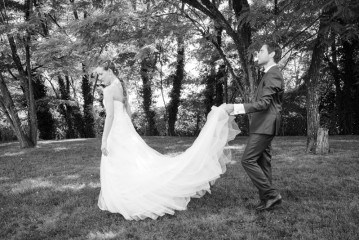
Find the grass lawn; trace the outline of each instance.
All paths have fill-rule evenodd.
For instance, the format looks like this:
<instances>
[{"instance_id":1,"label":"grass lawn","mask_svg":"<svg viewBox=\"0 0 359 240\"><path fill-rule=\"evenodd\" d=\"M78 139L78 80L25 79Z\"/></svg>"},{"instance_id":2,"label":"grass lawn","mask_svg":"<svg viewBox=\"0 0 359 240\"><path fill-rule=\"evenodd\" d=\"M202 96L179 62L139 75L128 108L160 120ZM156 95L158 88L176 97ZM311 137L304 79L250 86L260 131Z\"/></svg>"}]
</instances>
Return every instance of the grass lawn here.
<instances>
[{"instance_id":1,"label":"grass lawn","mask_svg":"<svg viewBox=\"0 0 359 240\"><path fill-rule=\"evenodd\" d=\"M240 137L230 143L234 150L236 162L228 166L227 172L217 181L210 194L206 194L203 198L190 200L187 211L176 212L174 216L167 215L156 220L127 221L120 215L98 210L97 200L100 189L99 177L100 155L100 139L83 139L60 141L41 141L35 149L19 149L17 143L0 143L0 239L7 239L132 239L204 239L208 240L217 239L321 239L325 240L334 239L359 239L359 136L330 136L330 143L335 152L325 156L308 155L304 153L306 137L276 137L273 143L274 156L272 161L274 182L282 194L283 203L271 212L256 213L253 208L257 201L257 192L241 166L240 159L244 149L246 137ZM185 150L193 142L194 138L161 137L145 137L146 142L161 153L168 154L176 154Z\"/></svg>"}]
</instances>

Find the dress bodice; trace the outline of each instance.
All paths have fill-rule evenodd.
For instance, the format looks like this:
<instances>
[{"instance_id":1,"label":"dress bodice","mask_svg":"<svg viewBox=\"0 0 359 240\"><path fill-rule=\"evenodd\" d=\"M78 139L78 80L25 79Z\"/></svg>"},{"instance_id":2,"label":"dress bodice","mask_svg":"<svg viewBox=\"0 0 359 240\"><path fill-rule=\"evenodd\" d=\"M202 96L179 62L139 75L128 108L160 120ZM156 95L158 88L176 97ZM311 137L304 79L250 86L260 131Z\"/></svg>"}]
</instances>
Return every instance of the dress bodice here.
<instances>
[{"instance_id":1,"label":"dress bodice","mask_svg":"<svg viewBox=\"0 0 359 240\"><path fill-rule=\"evenodd\" d=\"M124 108L124 103L123 102L118 100L114 100L114 111L119 110L123 110Z\"/></svg>"},{"instance_id":2,"label":"dress bodice","mask_svg":"<svg viewBox=\"0 0 359 240\"><path fill-rule=\"evenodd\" d=\"M126 110L125 105L124 103L118 100L114 100L114 107L113 105L114 109L114 115L115 119L119 120L120 119L126 119L128 115Z\"/></svg>"}]
</instances>

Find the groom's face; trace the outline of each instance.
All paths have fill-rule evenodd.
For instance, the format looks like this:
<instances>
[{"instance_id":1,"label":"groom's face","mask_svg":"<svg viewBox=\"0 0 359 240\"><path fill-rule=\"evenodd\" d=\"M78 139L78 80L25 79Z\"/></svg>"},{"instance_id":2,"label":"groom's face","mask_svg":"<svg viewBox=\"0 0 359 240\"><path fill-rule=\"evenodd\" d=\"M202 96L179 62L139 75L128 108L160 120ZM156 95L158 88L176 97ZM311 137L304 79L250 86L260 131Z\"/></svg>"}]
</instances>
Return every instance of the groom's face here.
<instances>
[{"instance_id":1,"label":"groom's face","mask_svg":"<svg viewBox=\"0 0 359 240\"><path fill-rule=\"evenodd\" d=\"M263 45L260 50L258 54L258 64L262 66L263 65L267 64L270 60L270 59L274 57L274 52L273 52L269 54L268 52L267 45Z\"/></svg>"}]
</instances>

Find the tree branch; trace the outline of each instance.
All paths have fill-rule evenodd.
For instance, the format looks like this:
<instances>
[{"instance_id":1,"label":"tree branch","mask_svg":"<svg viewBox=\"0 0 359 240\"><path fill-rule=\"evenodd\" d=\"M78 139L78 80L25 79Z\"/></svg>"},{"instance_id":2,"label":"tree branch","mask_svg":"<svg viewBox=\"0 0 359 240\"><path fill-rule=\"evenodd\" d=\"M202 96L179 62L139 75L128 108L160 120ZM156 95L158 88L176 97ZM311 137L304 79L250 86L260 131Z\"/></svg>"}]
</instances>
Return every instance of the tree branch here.
<instances>
[{"instance_id":1,"label":"tree branch","mask_svg":"<svg viewBox=\"0 0 359 240\"><path fill-rule=\"evenodd\" d=\"M219 45L212 37L211 40L211 41L214 46L215 46L219 53L222 58L226 64L231 74L236 81L235 82L239 90L242 95L243 97L244 95L244 93L243 88L244 90L243 84L240 84L240 78L235 74L231 64L227 58L221 47Z\"/></svg>"},{"instance_id":2,"label":"tree branch","mask_svg":"<svg viewBox=\"0 0 359 240\"><path fill-rule=\"evenodd\" d=\"M317 35L317 33L315 33L311 35L307 38L302 41L300 41L300 42L296 44L292 47L283 55L282 55L281 59L282 59L291 51L295 48L297 47L302 43L313 37Z\"/></svg>"},{"instance_id":3,"label":"tree branch","mask_svg":"<svg viewBox=\"0 0 359 240\"><path fill-rule=\"evenodd\" d=\"M283 49L284 48L287 46L296 39L308 29L314 25L320 18L320 16L318 16L314 21L303 30L293 37L293 38L283 45Z\"/></svg>"}]
</instances>

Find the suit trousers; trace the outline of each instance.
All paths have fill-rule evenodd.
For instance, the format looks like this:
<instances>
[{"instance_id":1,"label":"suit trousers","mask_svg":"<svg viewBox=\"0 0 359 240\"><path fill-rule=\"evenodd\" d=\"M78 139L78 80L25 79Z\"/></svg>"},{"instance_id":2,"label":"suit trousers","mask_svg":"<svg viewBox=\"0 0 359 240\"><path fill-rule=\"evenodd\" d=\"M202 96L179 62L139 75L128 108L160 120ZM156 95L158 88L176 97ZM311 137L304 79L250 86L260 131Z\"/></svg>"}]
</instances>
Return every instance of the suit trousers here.
<instances>
[{"instance_id":1,"label":"suit trousers","mask_svg":"<svg viewBox=\"0 0 359 240\"><path fill-rule=\"evenodd\" d=\"M245 170L255 186L259 192L259 196L261 200L265 200L274 197L279 193L277 191L272 185L271 152L271 142L275 135L257 134L250 134L247 143L244 153L242 157L242 165Z\"/></svg>"}]
</instances>

